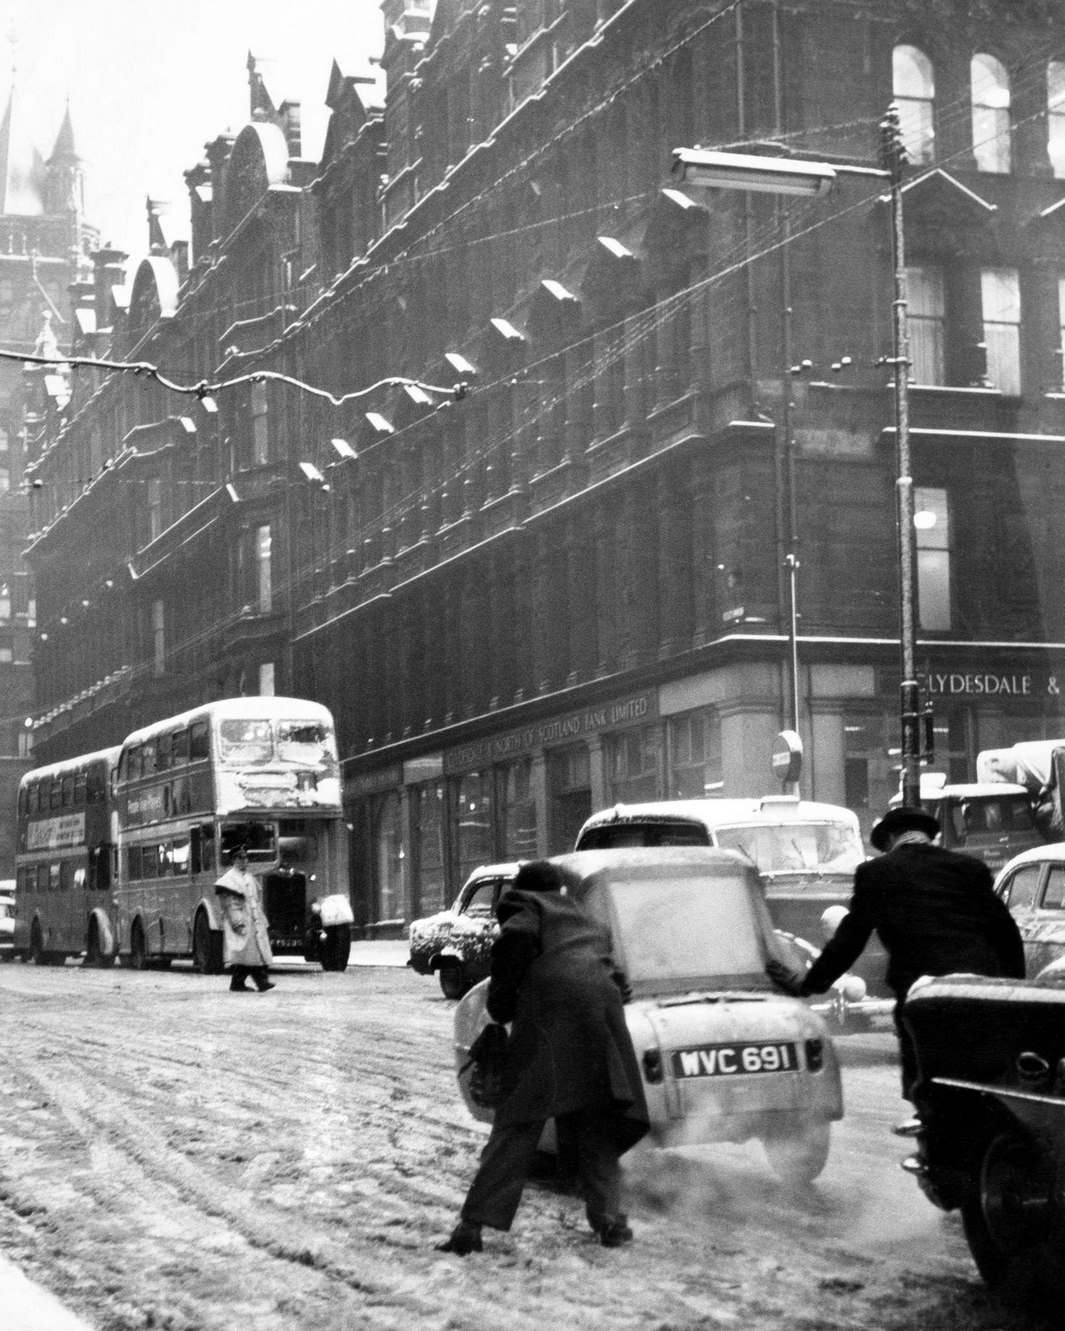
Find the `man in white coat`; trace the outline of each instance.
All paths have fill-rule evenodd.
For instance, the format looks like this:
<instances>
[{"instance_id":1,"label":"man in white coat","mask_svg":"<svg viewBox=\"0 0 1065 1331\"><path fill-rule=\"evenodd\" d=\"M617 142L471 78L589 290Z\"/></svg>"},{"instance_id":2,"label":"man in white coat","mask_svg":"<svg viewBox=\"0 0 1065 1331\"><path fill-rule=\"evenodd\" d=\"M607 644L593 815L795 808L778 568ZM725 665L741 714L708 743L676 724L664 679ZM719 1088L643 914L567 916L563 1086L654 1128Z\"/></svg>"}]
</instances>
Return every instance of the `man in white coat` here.
<instances>
[{"instance_id":1,"label":"man in white coat","mask_svg":"<svg viewBox=\"0 0 1065 1331\"><path fill-rule=\"evenodd\" d=\"M246 849L240 846L233 853L231 866L215 884L223 918L224 962L232 967L230 992L250 992L246 982L250 976L259 992L265 992L275 987L268 977L267 967L273 959L259 881L249 870Z\"/></svg>"}]
</instances>

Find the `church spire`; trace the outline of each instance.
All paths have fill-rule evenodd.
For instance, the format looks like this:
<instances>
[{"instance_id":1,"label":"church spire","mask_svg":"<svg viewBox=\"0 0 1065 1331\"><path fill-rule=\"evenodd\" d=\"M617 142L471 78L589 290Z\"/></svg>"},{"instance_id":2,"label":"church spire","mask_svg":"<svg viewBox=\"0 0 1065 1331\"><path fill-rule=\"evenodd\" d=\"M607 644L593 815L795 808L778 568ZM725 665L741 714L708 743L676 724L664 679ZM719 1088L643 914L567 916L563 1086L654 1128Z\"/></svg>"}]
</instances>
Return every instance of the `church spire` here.
<instances>
[{"instance_id":1,"label":"church spire","mask_svg":"<svg viewBox=\"0 0 1065 1331\"><path fill-rule=\"evenodd\" d=\"M62 122L48 163L49 167L62 164L80 163L80 159L76 150L70 111L70 106L68 97Z\"/></svg>"}]
</instances>

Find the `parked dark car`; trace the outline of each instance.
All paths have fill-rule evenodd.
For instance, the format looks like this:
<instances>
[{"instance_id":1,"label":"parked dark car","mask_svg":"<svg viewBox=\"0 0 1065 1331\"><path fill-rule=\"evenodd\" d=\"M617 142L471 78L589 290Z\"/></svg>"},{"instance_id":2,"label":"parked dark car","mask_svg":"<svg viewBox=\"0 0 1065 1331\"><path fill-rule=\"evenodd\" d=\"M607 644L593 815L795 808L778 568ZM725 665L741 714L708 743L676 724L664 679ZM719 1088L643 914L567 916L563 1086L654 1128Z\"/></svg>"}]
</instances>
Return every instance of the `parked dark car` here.
<instances>
[{"instance_id":1,"label":"parked dark car","mask_svg":"<svg viewBox=\"0 0 1065 1331\"><path fill-rule=\"evenodd\" d=\"M481 865L468 878L452 906L446 910L413 921L409 927L410 954L407 964L419 974L437 974L442 992L448 999L458 999L489 973L489 956L492 942L498 930L495 909L500 893L513 879L518 867L517 863Z\"/></svg>"},{"instance_id":2,"label":"parked dark car","mask_svg":"<svg viewBox=\"0 0 1065 1331\"><path fill-rule=\"evenodd\" d=\"M1019 928L1024 944L1027 976L1032 978L1049 965L1065 958L1065 842L1056 842L1028 849L1010 860L996 877L995 890L1008 906Z\"/></svg>"},{"instance_id":3,"label":"parked dark car","mask_svg":"<svg viewBox=\"0 0 1065 1331\"><path fill-rule=\"evenodd\" d=\"M1065 1284L1065 986L1050 973L1027 982L962 975L920 980L911 990L902 1014L915 1040L920 1069L914 1103L924 1126L917 1140L917 1152L904 1163L933 1203L946 1211L959 1210L971 1254L987 1286L1028 1302L1054 1301L1060 1312Z\"/></svg>"}]
</instances>

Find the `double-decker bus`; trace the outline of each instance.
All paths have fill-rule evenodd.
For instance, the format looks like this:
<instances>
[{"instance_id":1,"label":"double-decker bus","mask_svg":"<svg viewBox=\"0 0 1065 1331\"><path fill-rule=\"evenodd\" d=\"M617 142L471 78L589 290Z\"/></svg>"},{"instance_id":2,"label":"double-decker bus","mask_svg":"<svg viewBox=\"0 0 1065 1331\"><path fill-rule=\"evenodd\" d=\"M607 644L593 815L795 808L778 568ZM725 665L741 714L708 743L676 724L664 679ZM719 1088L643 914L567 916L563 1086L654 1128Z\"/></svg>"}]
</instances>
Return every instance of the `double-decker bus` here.
<instances>
[{"instance_id":1,"label":"double-decker bus","mask_svg":"<svg viewBox=\"0 0 1065 1331\"><path fill-rule=\"evenodd\" d=\"M43 964L61 964L68 956L84 954L89 965L110 965L116 953L115 916L115 825L111 778L120 750L116 747L34 769L23 776L18 790L15 901L14 953Z\"/></svg>"},{"instance_id":2,"label":"double-decker bus","mask_svg":"<svg viewBox=\"0 0 1065 1331\"><path fill-rule=\"evenodd\" d=\"M197 969L210 975L223 969L221 918L214 885L238 845L246 847L250 869L261 877L271 945L276 955L301 954L330 970L343 970L348 963L353 917L348 894L347 831L341 815L339 768L332 717L325 707L304 699L256 696L215 701L129 734L121 746L114 782L118 848L115 933L119 955L136 969L191 955Z\"/></svg>"}]
</instances>

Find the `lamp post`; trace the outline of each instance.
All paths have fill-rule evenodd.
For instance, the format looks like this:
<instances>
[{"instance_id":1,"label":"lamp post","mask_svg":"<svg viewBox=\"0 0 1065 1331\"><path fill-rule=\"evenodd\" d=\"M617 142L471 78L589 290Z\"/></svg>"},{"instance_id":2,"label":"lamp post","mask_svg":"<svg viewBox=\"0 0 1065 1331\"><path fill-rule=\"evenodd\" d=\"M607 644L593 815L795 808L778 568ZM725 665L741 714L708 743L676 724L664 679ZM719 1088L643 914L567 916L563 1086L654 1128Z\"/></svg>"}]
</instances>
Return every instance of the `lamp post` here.
<instances>
[{"instance_id":1,"label":"lamp post","mask_svg":"<svg viewBox=\"0 0 1065 1331\"><path fill-rule=\"evenodd\" d=\"M673 171L686 186L817 197L830 193L838 176L864 176L888 181L890 195L893 283L893 373L896 434L896 472L899 585L901 794L904 804L920 803L920 686L915 674L916 638L914 504L913 478L910 469L908 398L909 350L903 233L902 174L905 158L897 109L893 104L880 125L880 164L878 168L800 160L766 154L682 148L673 151ZM795 604L796 561L793 525L785 558L790 587L789 638L791 657L793 723L797 731L797 634ZM788 406L785 400L785 430L790 432ZM785 289L785 306L791 300Z\"/></svg>"}]
</instances>

